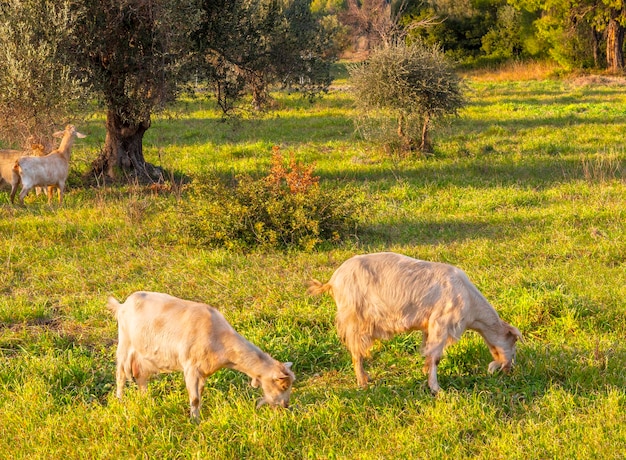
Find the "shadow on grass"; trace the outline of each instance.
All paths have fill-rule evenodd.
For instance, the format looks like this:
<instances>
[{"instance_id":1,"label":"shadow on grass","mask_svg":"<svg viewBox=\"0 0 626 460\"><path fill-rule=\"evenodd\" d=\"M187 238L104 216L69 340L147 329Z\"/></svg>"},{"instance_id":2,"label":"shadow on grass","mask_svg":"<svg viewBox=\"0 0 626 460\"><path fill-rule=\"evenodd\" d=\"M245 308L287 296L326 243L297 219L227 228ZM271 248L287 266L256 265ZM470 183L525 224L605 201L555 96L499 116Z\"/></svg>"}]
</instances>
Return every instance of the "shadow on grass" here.
<instances>
[{"instance_id":1,"label":"shadow on grass","mask_svg":"<svg viewBox=\"0 0 626 460\"><path fill-rule=\"evenodd\" d=\"M521 235L526 234L537 227L546 225L538 220L517 218L511 219L503 217L490 217L483 220L453 219L436 220L432 219L403 219L387 224L365 227L358 232L360 239L369 243L373 243L389 245L418 243L420 245L436 245L481 239L497 242L512 240Z\"/></svg>"},{"instance_id":2,"label":"shadow on grass","mask_svg":"<svg viewBox=\"0 0 626 460\"><path fill-rule=\"evenodd\" d=\"M524 183L533 186L545 186L559 180L576 180L583 176L582 167L574 160L559 157L564 153L597 153L597 146L562 144L548 136L534 139L527 159L505 159L512 152L519 153L512 135L524 130L531 131L541 128L558 129L580 129L588 125L606 125L608 116L612 122L626 122L626 117L621 114L604 116L596 115L586 116L568 105L579 105L583 110L593 102L554 91L549 101L511 94L503 102L515 104L535 104L552 108L544 115L503 120L487 118L476 120L461 118L453 121L445 142L458 144L458 163L433 168L428 160L411 162L407 161L389 166L394 161L384 161L380 164L320 174L324 179L344 181L369 181L373 182L401 177L414 181L416 185L427 183L488 186ZM354 141L354 126L351 116L324 112L328 108L344 109L350 105L349 101L326 98L312 105L305 101L288 103L300 109L286 114L277 112L263 115L258 118L223 121L212 112L205 119L186 116L155 120L152 128L146 134L143 145L148 149L167 150L171 148L199 147L199 155L213 155L212 147L223 147L229 145L254 145L232 153L235 159L254 156L254 150L260 148L264 157L269 157L272 145L296 145ZM85 124L91 135L82 142L86 145L102 145L105 133L102 120L93 120ZM475 144L477 136L490 140L489 133L495 129L504 131L491 145L471 147L483 150L471 153L478 158L462 159L467 149L465 143ZM478 100L469 105L492 104ZM598 92L597 97L601 98L604 92ZM260 143L268 146L253 147ZM554 115L555 111L563 116Z\"/></svg>"}]
</instances>

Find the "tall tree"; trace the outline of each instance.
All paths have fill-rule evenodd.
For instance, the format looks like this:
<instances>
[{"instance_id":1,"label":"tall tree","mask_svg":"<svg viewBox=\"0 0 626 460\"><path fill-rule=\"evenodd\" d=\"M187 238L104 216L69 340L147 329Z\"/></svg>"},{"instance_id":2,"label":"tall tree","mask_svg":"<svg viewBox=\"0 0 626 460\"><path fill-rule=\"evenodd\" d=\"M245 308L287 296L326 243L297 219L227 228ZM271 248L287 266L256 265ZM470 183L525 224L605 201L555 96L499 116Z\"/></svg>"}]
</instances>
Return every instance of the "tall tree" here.
<instances>
[{"instance_id":1,"label":"tall tree","mask_svg":"<svg viewBox=\"0 0 626 460\"><path fill-rule=\"evenodd\" d=\"M218 101L224 110L229 110L245 90L251 94L256 108L262 108L267 101L269 85L276 83L299 89L311 94L324 90L330 84L330 64L334 58L333 54L332 31L327 29L311 11L311 0L203 0L204 18L195 38L197 47L204 59L206 76L216 89Z\"/></svg>"},{"instance_id":2,"label":"tall tree","mask_svg":"<svg viewBox=\"0 0 626 460\"><path fill-rule=\"evenodd\" d=\"M105 178L114 178L121 172L128 177L142 181L159 180L160 171L145 161L142 146L143 135L151 127L151 114L175 98L189 48L189 36L199 20L199 10L195 0L76 0L71 14L74 21L71 48L77 63L78 74L101 99L106 109L106 139L100 155L93 164L91 174Z\"/></svg>"},{"instance_id":3,"label":"tall tree","mask_svg":"<svg viewBox=\"0 0 626 460\"><path fill-rule=\"evenodd\" d=\"M538 2L534 0L508 0L514 7L538 14L534 24L538 35L546 44L552 57L565 67L581 67L592 61L596 66L600 65L600 48L604 46L604 57L606 61L603 66L611 72L620 73L624 71L624 29L626 25L626 7L623 0L546 0Z\"/></svg>"}]
</instances>

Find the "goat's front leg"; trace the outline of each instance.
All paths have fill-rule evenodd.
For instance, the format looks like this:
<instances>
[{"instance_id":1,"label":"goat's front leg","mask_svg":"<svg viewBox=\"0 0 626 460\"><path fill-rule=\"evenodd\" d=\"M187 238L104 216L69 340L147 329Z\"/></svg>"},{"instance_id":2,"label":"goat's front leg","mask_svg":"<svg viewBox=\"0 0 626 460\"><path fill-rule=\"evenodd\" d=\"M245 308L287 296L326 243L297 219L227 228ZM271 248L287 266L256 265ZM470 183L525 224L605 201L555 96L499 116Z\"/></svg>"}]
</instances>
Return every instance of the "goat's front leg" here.
<instances>
[{"instance_id":1,"label":"goat's front leg","mask_svg":"<svg viewBox=\"0 0 626 460\"><path fill-rule=\"evenodd\" d=\"M14 203L14 199L17 191L18 185L19 184L14 184L13 183L12 188L10 195L10 200L12 204Z\"/></svg>"},{"instance_id":2,"label":"goat's front leg","mask_svg":"<svg viewBox=\"0 0 626 460\"><path fill-rule=\"evenodd\" d=\"M437 374L437 369L440 359L440 357L427 356L424 368L427 373L428 377L428 385L433 395L436 396L441 389L438 383Z\"/></svg>"},{"instance_id":3,"label":"goat's front leg","mask_svg":"<svg viewBox=\"0 0 626 460\"><path fill-rule=\"evenodd\" d=\"M432 394L437 395L441 389L438 383L437 372L437 368L443 354L447 338L440 331L435 325L428 332L424 334L423 352L425 356L425 361L424 370L428 377L428 384Z\"/></svg>"},{"instance_id":4,"label":"goat's front leg","mask_svg":"<svg viewBox=\"0 0 626 460\"><path fill-rule=\"evenodd\" d=\"M60 183L59 185L58 183L57 189L58 201L59 205L61 205L63 200L64 195L65 185L64 183Z\"/></svg>"},{"instance_id":5,"label":"goat's front leg","mask_svg":"<svg viewBox=\"0 0 626 460\"><path fill-rule=\"evenodd\" d=\"M199 418L201 405L201 398L206 378L200 375L200 373L194 368L189 368L184 370L184 374L186 386L189 395L190 407L190 415L195 423L199 422Z\"/></svg>"},{"instance_id":6,"label":"goat's front leg","mask_svg":"<svg viewBox=\"0 0 626 460\"><path fill-rule=\"evenodd\" d=\"M48 205L50 205L52 201L55 186L49 185L47 187L47 191Z\"/></svg>"}]
</instances>

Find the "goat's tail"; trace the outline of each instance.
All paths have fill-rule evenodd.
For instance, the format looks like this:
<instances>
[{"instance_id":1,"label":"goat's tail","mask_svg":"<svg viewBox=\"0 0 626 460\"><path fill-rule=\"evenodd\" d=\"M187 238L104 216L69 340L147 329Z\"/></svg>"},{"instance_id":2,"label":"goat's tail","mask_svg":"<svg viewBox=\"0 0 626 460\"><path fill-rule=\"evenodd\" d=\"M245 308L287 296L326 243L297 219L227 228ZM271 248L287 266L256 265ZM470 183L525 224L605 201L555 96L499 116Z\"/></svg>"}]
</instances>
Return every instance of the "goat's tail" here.
<instances>
[{"instance_id":1,"label":"goat's tail","mask_svg":"<svg viewBox=\"0 0 626 460\"><path fill-rule=\"evenodd\" d=\"M116 318L120 306L121 306L119 302L113 297L109 295L107 303L107 307L113 314Z\"/></svg>"},{"instance_id":2,"label":"goat's tail","mask_svg":"<svg viewBox=\"0 0 626 460\"><path fill-rule=\"evenodd\" d=\"M325 284L315 279L313 279L308 282L308 288L306 292L310 295L319 295L328 291L331 290L331 284Z\"/></svg>"},{"instance_id":3,"label":"goat's tail","mask_svg":"<svg viewBox=\"0 0 626 460\"><path fill-rule=\"evenodd\" d=\"M17 159L12 169L12 174L13 178L11 183L16 185L15 186L19 185L21 181L21 168L19 163L19 159Z\"/></svg>"}]
</instances>

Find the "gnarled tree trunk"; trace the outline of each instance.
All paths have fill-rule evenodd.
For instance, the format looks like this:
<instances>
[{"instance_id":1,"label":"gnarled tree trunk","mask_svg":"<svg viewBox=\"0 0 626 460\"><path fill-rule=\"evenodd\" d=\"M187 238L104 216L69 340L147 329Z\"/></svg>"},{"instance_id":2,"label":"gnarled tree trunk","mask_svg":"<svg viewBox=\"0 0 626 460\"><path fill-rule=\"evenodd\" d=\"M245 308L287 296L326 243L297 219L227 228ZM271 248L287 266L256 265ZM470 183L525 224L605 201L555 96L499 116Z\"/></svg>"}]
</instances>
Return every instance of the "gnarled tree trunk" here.
<instances>
[{"instance_id":1,"label":"gnarled tree trunk","mask_svg":"<svg viewBox=\"0 0 626 460\"><path fill-rule=\"evenodd\" d=\"M136 123L124 122L116 112L109 109L106 120L106 132L105 144L99 156L93 163L89 175L99 181L115 180L124 179L128 181L137 181L141 183L163 182L163 171L158 167L146 162L144 158L142 142L144 134L150 126L151 122L149 116L146 120Z\"/></svg>"}]
</instances>

